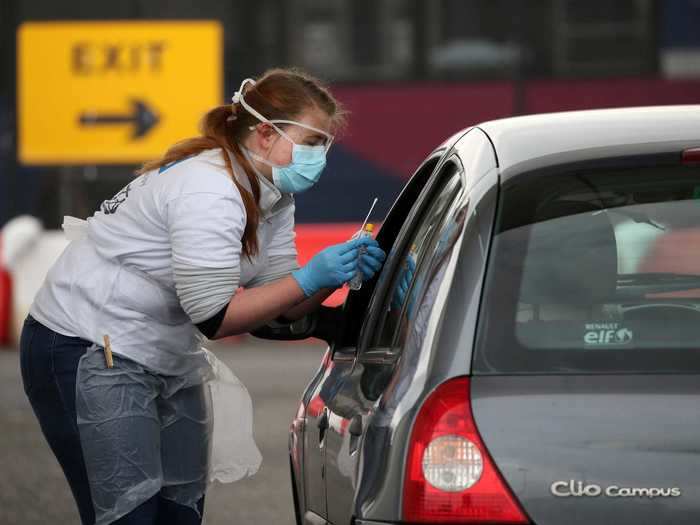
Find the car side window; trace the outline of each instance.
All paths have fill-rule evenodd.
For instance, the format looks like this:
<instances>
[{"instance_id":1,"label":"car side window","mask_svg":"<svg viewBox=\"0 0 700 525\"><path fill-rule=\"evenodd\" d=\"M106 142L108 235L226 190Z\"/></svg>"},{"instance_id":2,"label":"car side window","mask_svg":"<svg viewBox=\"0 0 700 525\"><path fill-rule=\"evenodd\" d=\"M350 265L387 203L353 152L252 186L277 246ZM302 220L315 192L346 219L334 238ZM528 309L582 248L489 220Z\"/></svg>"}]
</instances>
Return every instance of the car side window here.
<instances>
[{"instance_id":1,"label":"car side window","mask_svg":"<svg viewBox=\"0 0 700 525\"><path fill-rule=\"evenodd\" d=\"M439 161L440 155L435 155L424 162L404 188L383 223L376 237L380 245L388 254L392 252L397 239L422 192L429 183L431 176ZM364 283L360 290L350 292L346 301L342 308L342 325L340 329L338 339L333 346L333 359L354 359L357 349L359 333L366 320L368 309L368 305L373 296L375 287L386 272L386 266L371 280Z\"/></svg>"},{"instance_id":2,"label":"car side window","mask_svg":"<svg viewBox=\"0 0 700 525\"><path fill-rule=\"evenodd\" d=\"M425 324L434 304L439 286L444 277L448 259L456 240L464 225L468 206L467 202L460 197L452 201L451 205L436 233L431 240L429 249L431 256L423 259L422 265L418 268L401 310L401 317L391 345L394 350L404 349L408 341L412 338L418 341L422 341L425 331Z\"/></svg>"},{"instance_id":3,"label":"car side window","mask_svg":"<svg viewBox=\"0 0 700 525\"><path fill-rule=\"evenodd\" d=\"M368 346L365 352L396 353L405 340L405 336L400 336L402 328L406 326L406 320L415 314L414 307L430 276L431 268L435 268L435 261L444 255L444 249L439 245L441 237L444 242L449 234L446 228L452 223L448 220L448 211L453 207L462 187L460 172L457 164L449 164L446 168L449 173L443 173L442 177L445 181L421 215L405 243L398 267L394 269L391 283L383 300L380 314Z\"/></svg>"},{"instance_id":4,"label":"car side window","mask_svg":"<svg viewBox=\"0 0 700 525\"><path fill-rule=\"evenodd\" d=\"M448 269L458 245L458 240L464 229L468 210L468 200L460 194L454 201L432 243L433 256L424 260L424 264L417 269L416 275L403 308L398 328L395 332L391 353L378 355L371 352L363 353L360 360L365 372L360 387L363 394L369 400L381 399L380 406L391 410L409 387L415 375L424 343L430 332L429 326L436 304L441 304L440 295L446 280L451 274ZM403 371L398 374L399 366Z\"/></svg>"}]
</instances>

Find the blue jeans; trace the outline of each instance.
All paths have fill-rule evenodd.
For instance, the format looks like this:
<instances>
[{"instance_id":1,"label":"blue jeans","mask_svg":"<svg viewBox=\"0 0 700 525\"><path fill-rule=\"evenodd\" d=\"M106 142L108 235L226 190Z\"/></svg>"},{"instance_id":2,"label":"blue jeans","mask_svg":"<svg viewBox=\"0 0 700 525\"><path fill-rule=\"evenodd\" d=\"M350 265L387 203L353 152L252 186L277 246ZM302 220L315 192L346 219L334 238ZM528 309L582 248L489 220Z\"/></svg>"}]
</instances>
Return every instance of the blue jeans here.
<instances>
[{"instance_id":1,"label":"blue jeans","mask_svg":"<svg viewBox=\"0 0 700 525\"><path fill-rule=\"evenodd\" d=\"M82 525L94 524L95 517L77 423L76 406L76 376L79 360L93 343L78 337L69 337L51 330L29 315L24 322L20 342L20 368L25 392L38 419L42 431L65 474L78 507ZM189 525L200 525L201 519L193 509L175 503L157 494L113 523L120 525L152 525L156 524ZM197 503L201 516L204 506L204 496Z\"/></svg>"}]
</instances>

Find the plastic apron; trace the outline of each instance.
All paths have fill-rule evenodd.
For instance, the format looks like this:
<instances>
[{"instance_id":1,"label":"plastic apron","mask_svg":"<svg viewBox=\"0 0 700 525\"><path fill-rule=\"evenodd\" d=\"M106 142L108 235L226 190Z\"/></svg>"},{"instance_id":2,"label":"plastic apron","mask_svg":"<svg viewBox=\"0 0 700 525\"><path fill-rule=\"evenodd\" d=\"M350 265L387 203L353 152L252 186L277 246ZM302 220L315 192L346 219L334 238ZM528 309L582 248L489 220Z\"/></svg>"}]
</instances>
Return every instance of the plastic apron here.
<instances>
[{"instance_id":1,"label":"plastic apron","mask_svg":"<svg viewBox=\"0 0 700 525\"><path fill-rule=\"evenodd\" d=\"M163 375L127 357L114 353L112 369L107 367L103 346L93 344L79 362L76 385L77 422L96 516L96 525L103 525L113 522L156 494L198 511L196 504L206 490L207 484L215 480L226 483L253 475L259 468L262 458L253 438L253 420L252 401L245 387L225 364L201 345L195 352L205 357L179 375ZM66 215L63 227L68 240L82 240L87 236L87 221ZM109 322L104 330L109 333Z\"/></svg>"}]
</instances>

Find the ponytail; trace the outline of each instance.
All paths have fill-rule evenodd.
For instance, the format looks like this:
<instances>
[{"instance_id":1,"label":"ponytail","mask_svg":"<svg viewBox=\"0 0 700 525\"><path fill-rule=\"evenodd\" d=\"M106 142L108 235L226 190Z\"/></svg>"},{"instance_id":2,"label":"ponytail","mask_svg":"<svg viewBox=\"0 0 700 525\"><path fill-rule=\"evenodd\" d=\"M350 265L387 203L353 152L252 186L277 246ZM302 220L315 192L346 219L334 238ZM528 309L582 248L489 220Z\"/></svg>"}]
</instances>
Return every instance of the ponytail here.
<instances>
[{"instance_id":1,"label":"ponytail","mask_svg":"<svg viewBox=\"0 0 700 525\"><path fill-rule=\"evenodd\" d=\"M201 136L183 140L170 147L162 158L144 163L135 173L141 174L210 149L220 148L226 168L241 194L246 211L247 219L242 240L242 253L250 258L258 253L257 230L260 218L260 210L258 204L260 197L260 185L255 171L241 149L240 145L259 121L238 103L213 108L204 115L200 123ZM318 108L331 117L334 131L345 126L346 113L324 85L316 79L298 70L292 69L272 69L257 80L254 86L248 88L243 95L247 103L268 119L292 120L309 108ZM247 190L235 177L231 160L227 154L227 150L231 152L238 163L243 169L250 184L251 191Z\"/></svg>"}]
</instances>

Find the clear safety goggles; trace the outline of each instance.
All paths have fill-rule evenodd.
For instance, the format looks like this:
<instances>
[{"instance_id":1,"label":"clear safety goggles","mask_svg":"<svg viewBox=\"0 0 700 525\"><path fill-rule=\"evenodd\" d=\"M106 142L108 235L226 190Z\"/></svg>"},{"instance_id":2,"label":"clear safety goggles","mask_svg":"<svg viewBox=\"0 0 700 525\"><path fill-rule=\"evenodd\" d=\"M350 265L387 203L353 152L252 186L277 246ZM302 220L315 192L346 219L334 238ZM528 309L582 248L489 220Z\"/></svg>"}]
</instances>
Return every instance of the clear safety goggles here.
<instances>
[{"instance_id":1,"label":"clear safety goggles","mask_svg":"<svg viewBox=\"0 0 700 525\"><path fill-rule=\"evenodd\" d=\"M243 97L243 92L245 84L249 82L253 85L257 84L253 79L247 78L242 81L238 91L235 92L232 98L232 103L240 103L246 110L260 121L271 125L274 129L292 143L296 143L289 135L276 124L286 124L298 126L314 132L324 137L322 144L327 154L334 140L334 136L328 132L312 126L291 120L277 119L269 120L246 103ZM255 129L255 126L250 126L251 130Z\"/></svg>"}]
</instances>

